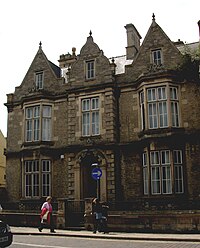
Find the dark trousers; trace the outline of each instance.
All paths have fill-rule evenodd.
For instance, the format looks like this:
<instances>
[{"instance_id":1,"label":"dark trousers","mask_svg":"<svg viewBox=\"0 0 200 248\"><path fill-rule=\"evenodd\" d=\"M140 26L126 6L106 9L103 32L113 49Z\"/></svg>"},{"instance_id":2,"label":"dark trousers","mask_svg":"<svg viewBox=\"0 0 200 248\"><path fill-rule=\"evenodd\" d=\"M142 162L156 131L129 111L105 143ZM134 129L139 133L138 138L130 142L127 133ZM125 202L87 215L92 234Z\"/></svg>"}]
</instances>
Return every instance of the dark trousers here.
<instances>
[{"instance_id":1,"label":"dark trousers","mask_svg":"<svg viewBox=\"0 0 200 248\"><path fill-rule=\"evenodd\" d=\"M50 214L50 221L49 225L47 221L46 223L42 222L44 223L40 222L39 230L40 229L41 230L46 227L49 227L51 232L55 231L54 230L54 223L52 213L48 213Z\"/></svg>"}]
</instances>

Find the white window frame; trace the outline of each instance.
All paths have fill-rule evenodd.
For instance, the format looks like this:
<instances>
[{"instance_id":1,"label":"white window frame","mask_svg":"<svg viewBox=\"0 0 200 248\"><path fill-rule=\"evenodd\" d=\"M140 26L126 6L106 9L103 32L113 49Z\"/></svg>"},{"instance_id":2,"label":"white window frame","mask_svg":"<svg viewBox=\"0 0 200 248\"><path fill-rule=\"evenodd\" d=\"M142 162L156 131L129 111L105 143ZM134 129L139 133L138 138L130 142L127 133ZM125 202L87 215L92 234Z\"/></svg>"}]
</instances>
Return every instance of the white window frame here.
<instances>
[{"instance_id":1,"label":"white window frame","mask_svg":"<svg viewBox=\"0 0 200 248\"><path fill-rule=\"evenodd\" d=\"M160 66L163 64L162 51L161 49L155 49L157 50L152 50L152 61L153 65Z\"/></svg>"},{"instance_id":2,"label":"white window frame","mask_svg":"<svg viewBox=\"0 0 200 248\"><path fill-rule=\"evenodd\" d=\"M184 193L183 175L183 166L182 151L180 150L175 150L173 151L174 161L174 168L175 184L175 193L178 194Z\"/></svg>"},{"instance_id":3,"label":"white window frame","mask_svg":"<svg viewBox=\"0 0 200 248\"><path fill-rule=\"evenodd\" d=\"M155 129L173 127L180 127L180 118L179 105L178 92L178 88L170 85L166 85L162 86L145 88L139 93L140 98L140 110L141 126L141 130L150 129ZM144 113L147 109L146 114Z\"/></svg>"},{"instance_id":4,"label":"white window frame","mask_svg":"<svg viewBox=\"0 0 200 248\"><path fill-rule=\"evenodd\" d=\"M148 160L148 154L146 150L143 154L142 160L143 170L143 178L144 196L150 193L153 195L164 195L176 193L174 194L180 194L184 193L183 163L182 150L161 150L159 151L150 151L150 160ZM150 177L151 188L148 188L147 181ZM150 170L147 169L150 167Z\"/></svg>"},{"instance_id":5,"label":"white window frame","mask_svg":"<svg viewBox=\"0 0 200 248\"><path fill-rule=\"evenodd\" d=\"M162 177L162 193L165 194L172 194L172 184L171 167L171 161L170 152L169 150L165 150L160 152L161 157L161 161Z\"/></svg>"},{"instance_id":6,"label":"white window frame","mask_svg":"<svg viewBox=\"0 0 200 248\"><path fill-rule=\"evenodd\" d=\"M179 108L178 95L177 88L175 87L170 87L170 95L171 111L171 115L172 127L178 127L180 126L179 113Z\"/></svg>"},{"instance_id":7,"label":"white window frame","mask_svg":"<svg viewBox=\"0 0 200 248\"><path fill-rule=\"evenodd\" d=\"M51 195L51 161L49 160L43 160L41 161L42 165L41 164L42 168L42 196L45 197Z\"/></svg>"},{"instance_id":8,"label":"white window frame","mask_svg":"<svg viewBox=\"0 0 200 248\"><path fill-rule=\"evenodd\" d=\"M35 161L29 160L27 161L25 161L25 196L26 198L39 197L39 160L33 160Z\"/></svg>"},{"instance_id":9,"label":"white window frame","mask_svg":"<svg viewBox=\"0 0 200 248\"><path fill-rule=\"evenodd\" d=\"M30 106L25 107L25 141L28 142L34 142L42 140L43 141L51 141L52 127L52 106L47 104L42 104L38 105Z\"/></svg>"},{"instance_id":10,"label":"white window frame","mask_svg":"<svg viewBox=\"0 0 200 248\"><path fill-rule=\"evenodd\" d=\"M86 61L86 78L87 80L94 79L95 77L95 60L88 60L90 61Z\"/></svg>"},{"instance_id":11,"label":"white window frame","mask_svg":"<svg viewBox=\"0 0 200 248\"><path fill-rule=\"evenodd\" d=\"M82 99L81 103L82 117L82 136L92 136L99 135L100 133L100 101L99 97L91 97L93 98Z\"/></svg>"},{"instance_id":12,"label":"white window frame","mask_svg":"<svg viewBox=\"0 0 200 248\"><path fill-rule=\"evenodd\" d=\"M34 198L45 197L49 195L51 195L51 161L46 159L47 160L25 160L24 163L24 194L25 198Z\"/></svg>"},{"instance_id":13,"label":"white window frame","mask_svg":"<svg viewBox=\"0 0 200 248\"><path fill-rule=\"evenodd\" d=\"M144 153L143 154L143 160L142 158L143 164L143 185L144 195L148 195L149 189L149 180L148 173L149 175L148 170L147 156L147 152L146 152Z\"/></svg>"},{"instance_id":14,"label":"white window frame","mask_svg":"<svg viewBox=\"0 0 200 248\"><path fill-rule=\"evenodd\" d=\"M42 71L38 71L40 72L36 72L35 75L35 81L36 89L43 89L44 79L44 72Z\"/></svg>"}]
</instances>

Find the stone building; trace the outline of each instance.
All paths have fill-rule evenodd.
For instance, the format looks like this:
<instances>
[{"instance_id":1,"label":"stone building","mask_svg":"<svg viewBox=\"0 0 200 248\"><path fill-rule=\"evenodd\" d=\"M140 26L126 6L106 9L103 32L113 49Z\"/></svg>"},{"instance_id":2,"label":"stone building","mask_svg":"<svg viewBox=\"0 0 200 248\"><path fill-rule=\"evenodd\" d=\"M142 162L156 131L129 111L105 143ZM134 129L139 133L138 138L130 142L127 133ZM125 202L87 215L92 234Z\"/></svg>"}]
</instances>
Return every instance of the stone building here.
<instances>
[{"instance_id":1,"label":"stone building","mask_svg":"<svg viewBox=\"0 0 200 248\"><path fill-rule=\"evenodd\" d=\"M59 62L59 67L49 61L43 51L41 43L33 61L20 86L16 87L14 94L7 94L8 124L7 151L7 185L10 201L30 199L35 200L51 195L56 199L63 198L74 200L81 200L98 195L102 201L126 203L131 202L138 203L137 207L156 206L183 207L183 201L186 207L199 203L200 197L200 114L199 43L185 44L181 41L172 42L155 20L154 14L152 22L142 44L140 44L141 36L133 24L126 25L127 39L126 55L111 58L107 58L95 42L91 31L78 56L74 47L71 53L60 55ZM93 179L92 172L95 167L103 174L99 181Z\"/></svg>"},{"instance_id":2,"label":"stone building","mask_svg":"<svg viewBox=\"0 0 200 248\"><path fill-rule=\"evenodd\" d=\"M6 139L3 134L1 130L0 131L0 193L2 188L5 188L5 178L6 162L6 157L4 153L4 151L6 148Z\"/></svg>"}]
</instances>

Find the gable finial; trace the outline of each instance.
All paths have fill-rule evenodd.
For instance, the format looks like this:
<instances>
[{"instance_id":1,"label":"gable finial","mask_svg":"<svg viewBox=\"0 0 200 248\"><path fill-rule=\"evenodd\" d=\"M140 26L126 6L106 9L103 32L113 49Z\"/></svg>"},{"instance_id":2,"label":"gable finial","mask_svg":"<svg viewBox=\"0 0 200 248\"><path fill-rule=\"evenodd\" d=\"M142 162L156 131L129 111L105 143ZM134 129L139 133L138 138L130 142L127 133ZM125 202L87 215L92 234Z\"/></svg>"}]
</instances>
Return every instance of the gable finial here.
<instances>
[{"instance_id":1,"label":"gable finial","mask_svg":"<svg viewBox=\"0 0 200 248\"><path fill-rule=\"evenodd\" d=\"M39 48L42 48L42 42L40 40L39 44Z\"/></svg>"},{"instance_id":2,"label":"gable finial","mask_svg":"<svg viewBox=\"0 0 200 248\"><path fill-rule=\"evenodd\" d=\"M154 22L155 20L155 14L153 12L152 19Z\"/></svg>"},{"instance_id":3,"label":"gable finial","mask_svg":"<svg viewBox=\"0 0 200 248\"><path fill-rule=\"evenodd\" d=\"M90 29L89 35L92 36L92 31Z\"/></svg>"}]
</instances>

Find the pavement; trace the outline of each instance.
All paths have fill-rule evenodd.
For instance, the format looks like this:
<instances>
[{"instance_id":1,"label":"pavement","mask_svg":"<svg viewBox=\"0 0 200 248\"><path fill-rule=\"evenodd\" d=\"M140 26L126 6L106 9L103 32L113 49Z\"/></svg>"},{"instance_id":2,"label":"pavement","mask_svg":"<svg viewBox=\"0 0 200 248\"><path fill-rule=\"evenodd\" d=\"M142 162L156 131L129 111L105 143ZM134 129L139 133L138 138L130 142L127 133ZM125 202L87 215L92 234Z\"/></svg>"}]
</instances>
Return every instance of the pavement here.
<instances>
[{"instance_id":1,"label":"pavement","mask_svg":"<svg viewBox=\"0 0 200 248\"><path fill-rule=\"evenodd\" d=\"M82 230L64 230L60 229L54 230L57 232L55 233L50 233L49 229L44 229L40 233L36 227L17 227L11 226L11 230L14 236L15 235L44 235L65 236L69 237L86 238L95 238L110 239L131 240L144 240L165 241L173 241L194 242L199 242L200 244L200 232L198 235L197 233L193 234L174 234L152 233L139 233L131 232L133 233L117 232L110 232L107 234L99 233L93 234L93 232L92 231Z\"/></svg>"}]
</instances>

